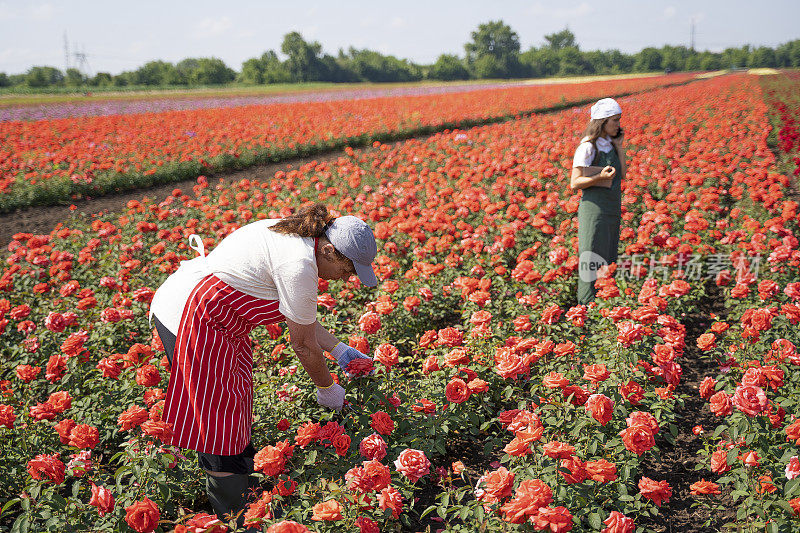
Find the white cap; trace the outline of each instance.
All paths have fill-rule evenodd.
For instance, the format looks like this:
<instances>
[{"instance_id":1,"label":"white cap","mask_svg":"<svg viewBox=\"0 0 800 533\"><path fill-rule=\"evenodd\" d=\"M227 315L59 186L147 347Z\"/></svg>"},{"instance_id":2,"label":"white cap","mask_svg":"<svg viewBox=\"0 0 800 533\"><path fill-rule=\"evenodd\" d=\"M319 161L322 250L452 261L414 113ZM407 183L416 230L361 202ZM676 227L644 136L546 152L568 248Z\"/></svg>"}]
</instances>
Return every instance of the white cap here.
<instances>
[{"instance_id":1,"label":"white cap","mask_svg":"<svg viewBox=\"0 0 800 533\"><path fill-rule=\"evenodd\" d=\"M622 113L622 110L619 104L612 98L604 98L595 103L591 108L591 119L604 119Z\"/></svg>"}]
</instances>

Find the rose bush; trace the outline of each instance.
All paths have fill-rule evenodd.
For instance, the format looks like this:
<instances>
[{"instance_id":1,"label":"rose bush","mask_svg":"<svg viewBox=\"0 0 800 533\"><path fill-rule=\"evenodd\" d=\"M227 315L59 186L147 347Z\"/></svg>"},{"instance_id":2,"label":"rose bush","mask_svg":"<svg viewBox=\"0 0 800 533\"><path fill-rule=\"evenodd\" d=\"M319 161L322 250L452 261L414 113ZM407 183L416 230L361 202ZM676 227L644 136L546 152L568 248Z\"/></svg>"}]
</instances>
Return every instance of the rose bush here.
<instances>
[{"instance_id":1,"label":"rose bush","mask_svg":"<svg viewBox=\"0 0 800 533\"><path fill-rule=\"evenodd\" d=\"M379 362L345 384L349 403L339 416L315 404L311 380L297 368L282 325L258 329L253 337L255 401L252 425L258 484L245 512L246 523L269 530L366 531L448 527L502 531L510 527L557 531L628 531L668 511L677 489L644 473L643 461L655 459L677 436L674 414L688 340L685 319L705 299L721 293L728 305L705 334L700 347L720 361L722 373L705 381L700 393L718 407L721 425L695 438L706 439L713 472L699 472L690 493L713 507L718 492L740 502L739 524L784 524L793 519L797 442L800 434L792 366L800 362L791 334L797 297L797 203L787 198L788 176L780 173L768 147L767 114L755 81L740 74L635 95L622 100L630 163L623 196L622 254L614 276L598 280L598 299L590 306L575 306L578 195L568 189L565 176L587 113L569 110L434 136L290 169L267 181L212 185L200 178L192 194L129 202L126 212L71 221L44 235L16 234L0 269L0 330L7 355L0 362L0 470L2 527L37 530L69 523L86 530L125 531L131 528L190 531L205 522L208 511L195 453L163 444L171 429L160 419L170 366L146 316L153 290L191 254L185 242L191 233L200 234L208 250L241 225L260 218L284 216L303 203L318 201L371 222L379 242L377 290L365 292L356 281L320 282L320 321ZM767 255L765 280L711 258L721 254L732 263L755 253ZM713 273L708 280L693 275L700 266Z\"/></svg>"}]
</instances>

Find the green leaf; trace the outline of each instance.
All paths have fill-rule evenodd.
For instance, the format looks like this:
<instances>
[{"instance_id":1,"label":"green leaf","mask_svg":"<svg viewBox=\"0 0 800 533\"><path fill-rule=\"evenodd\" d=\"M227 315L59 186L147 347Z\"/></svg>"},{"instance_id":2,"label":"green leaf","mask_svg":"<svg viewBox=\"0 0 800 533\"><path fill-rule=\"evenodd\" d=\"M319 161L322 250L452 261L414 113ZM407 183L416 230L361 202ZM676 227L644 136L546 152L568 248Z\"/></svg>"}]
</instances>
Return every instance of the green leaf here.
<instances>
[{"instance_id":1,"label":"green leaf","mask_svg":"<svg viewBox=\"0 0 800 533\"><path fill-rule=\"evenodd\" d=\"M603 524L601 518L598 513L594 512L588 515L589 524L592 528L596 530L600 530Z\"/></svg>"},{"instance_id":2,"label":"green leaf","mask_svg":"<svg viewBox=\"0 0 800 533\"><path fill-rule=\"evenodd\" d=\"M313 450L311 451L310 451L306 458L304 462L305 465L310 465L315 463L317 458L317 450Z\"/></svg>"},{"instance_id":3,"label":"green leaf","mask_svg":"<svg viewBox=\"0 0 800 533\"><path fill-rule=\"evenodd\" d=\"M13 525L11 529L11 533L28 533L29 529L29 517L27 513L19 516Z\"/></svg>"}]
</instances>

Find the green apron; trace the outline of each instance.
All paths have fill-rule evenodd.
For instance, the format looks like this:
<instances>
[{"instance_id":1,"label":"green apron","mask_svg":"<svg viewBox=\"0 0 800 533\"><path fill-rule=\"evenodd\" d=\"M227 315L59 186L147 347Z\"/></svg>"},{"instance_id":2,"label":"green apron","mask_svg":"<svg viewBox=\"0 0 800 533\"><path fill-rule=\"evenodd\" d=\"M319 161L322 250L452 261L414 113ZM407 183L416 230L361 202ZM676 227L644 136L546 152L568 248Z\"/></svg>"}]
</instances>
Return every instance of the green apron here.
<instances>
[{"instance_id":1,"label":"green apron","mask_svg":"<svg viewBox=\"0 0 800 533\"><path fill-rule=\"evenodd\" d=\"M621 165L616 148L612 148L608 153L597 150L591 166L605 167L609 165L614 167L616 171L610 188L594 186L583 189L582 196L578 211L579 265L579 276L577 296L578 304L587 304L594 300L595 294L594 282L597 269L604 264L617 262L621 219Z\"/></svg>"}]
</instances>

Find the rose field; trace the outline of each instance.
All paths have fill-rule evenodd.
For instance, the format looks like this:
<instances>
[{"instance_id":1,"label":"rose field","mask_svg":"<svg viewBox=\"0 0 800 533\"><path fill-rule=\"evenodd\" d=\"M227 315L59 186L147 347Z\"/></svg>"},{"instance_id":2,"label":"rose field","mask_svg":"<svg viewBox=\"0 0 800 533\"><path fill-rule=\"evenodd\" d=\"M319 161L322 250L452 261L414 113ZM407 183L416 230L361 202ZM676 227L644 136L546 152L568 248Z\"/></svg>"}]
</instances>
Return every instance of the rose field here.
<instances>
[{"instance_id":1,"label":"rose field","mask_svg":"<svg viewBox=\"0 0 800 533\"><path fill-rule=\"evenodd\" d=\"M243 168L264 162L317 153L339 147L407 137L450 127L470 126L527 113L583 103L605 95L624 95L661 86L679 84L695 79L696 74L673 74L664 76L642 77L557 85L518 86L390 97L297 102L256 105L244 98L219 99L214 109L191 108L208 104L209 99L173 102L168 99L142 101L135 106L127 102L110 103L112 113L103 105L85 111L91 115L39 120L0 120L0 213L31 205L70 204L75 198L100 195L186 179L214 171ZM170 110L172 105L190 107L183 110ZM12 108L4 111L10 117Z\"/></svg>"},{"instance_id":2,"label":"rose field","mask_svg":"<svg viewBox=\"0 0 800 533\"><path fill-rule=\"evenodd\" d=\"M195 452L165 445L172 428L161 419L170 368L147 314L152 294L181 261L195 256L187 237L200 234L207 249L250 220L285 216L308 202L325 202L335 214L353 214L371 223L378 241L377 289L362 288L357 279L319 283L319 320L343 340L374 358L374 373L339 382L347 388L347 406L338 414L317 405L312 384L289 346L285 325L257 328L253 334L255 399L252 428L257 484L245 512L245 525L264 531L545 531L549 532L800 531L800 215L796 180L800 163L800 75L785 72L767 77L733 74L705 79L662 77L541 87L517 87L355 101L313 102L0 123L4 197L60 201L126 186L190 176L314 151L315 147L347 146L343 154L279 171L272 179L226 182L200 175L191 193L129 202L122 211L67 219L45 234L17 233L4 252L0 275L0 529L12 531L224 532L236 528L213 517ZM597 281L598 297L591 306L576 305L578 192L571 192L567 178L575 148L588 116L588 100L622 94L627 156L619 263ZM441 131L389 145L400 133ZM502 116L510 120L465 127Z\"/></svg>"}]
</instances>

